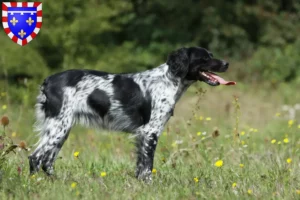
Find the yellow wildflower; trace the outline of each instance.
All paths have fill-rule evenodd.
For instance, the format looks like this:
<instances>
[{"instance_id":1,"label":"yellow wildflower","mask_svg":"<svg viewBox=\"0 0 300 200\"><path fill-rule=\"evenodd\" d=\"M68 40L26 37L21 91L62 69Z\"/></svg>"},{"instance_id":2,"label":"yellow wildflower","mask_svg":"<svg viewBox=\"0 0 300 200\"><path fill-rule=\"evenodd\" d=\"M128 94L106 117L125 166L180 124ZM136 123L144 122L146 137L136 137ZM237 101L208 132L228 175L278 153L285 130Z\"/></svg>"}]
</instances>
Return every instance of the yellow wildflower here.
<instances>
[{"instance_id":1,"label":"yellow wildflower","mask_svg":"<svg viewBox=\"0 0 300 200\"><path fill-rule=\"evenodd\" d=\"M221 160L219 160L215 162L215 166L218 167L222 167L223 165L223 161Z\"/></svg>"},{"instance_id":2,"label":"yellow wildflower","mask_svg":"<svg viewBox=\"0 0 300 200\"><path fill-rule=\"evenodd\" d=\"M238 184L234 182L232 185L232 188L235 188L237 185Z\"/></svg>"},{"instance_id":3,"label":"yellow wildflower","mask_svg":"<svg viewBox=\"0 0 300 200\"><path fill-rule=\"evenodd\" d=\"M258 129L253 129L253 132L258 132Z\"/></svg>"},{"instance_id":4,"label":"yellow wildflower","mask_svg":"<svg viewBox=\"0 0 300 200\"><path fill-rule=\"evenodd\" d=\"M245 131L242 131L240 134L241 136L245 135Z\"/></svg>"},{"instance_id":5,"label":"yellow wildflower","mask_svg":"<svg viewBox=\"0 0 300 200\"><path fill-rule=\"evenodd\" d=\"M201 116L199 118L200 121L204 119L203 118L205 117Z\"/></svg>"},{"instance_id":6,"label":"yellow wildflower","mask_svg":"<svg viewBox=\"0 0 300 200\"><path fill-rule=\"evenodd\" d=\"M247 193L250 195L254 192L250 189L248 189Z\"/></svg>"},{"instance_id":7,"label":"yellow wildflower","mask_svg":"<svg viewBox=\"0 0 300 200\"><path fill-rule=\"evenodd\" d=\"M16 135L16 132L13 132L12 135L12 137L16 137L17 133Z\"/></svg>"},{"instance_id":8,"label":"yellow wildflower","mask_svg":"<svg viewBox=\"0 0 300 200\"><path fill-rule=\"evenodd\" d=\"M254 128L250 128L249 131L252 132L254 131Z\"/></svg>"},{"instance_id":9,"label":"yellow wildflower","mask_svg":"<svg viewBox=\"0 0 300 200\"><path fill-rule=\"evenodd\" d=\"M157 172L157 171L154 167L152 170L153 175L154 174L158 173Z\"/></svg>"},{"instance_id":10,"label":"yellow wildflower","mask_svg":"<svg viewBox=\"0 0 300 200\"><path fill-rule=\"evenodd\" d=\"M2 108L4 110L8 109L7 108L7 105L3 105Z\"/></svg>"},{"instance_id":11,"label":"yellow wildflower","mask_svg":"<svg viewBox=\"0 0 300 200\"><path fill-rule=\"evenodd\" d=\"M34 179L36 178L36 175L32 175L31 178Z\"/></svg>"},{"instance_id":12,"label":"yellow wildflower","mask_svg":"<svg viewBox=\"0 0 300 200\"><path fill-rule=\"evenodd\" d=\"M241 163L240 165L239 163L239 167L242 168L244 167L244 164Z\"/></svg>"},{"instance_id":13,"label":"yellow wildflower","mask_svg":"<svg viewBox=\"0 0 300 200\"><path fill-rule=\"evenodd\" d=\"M299 130L300 128L300 123L298 126Z\"/></svg>"},{"instance_id":14,"label":"yellow wildflower","mask_svg":"<svg viewBox=\"0 0 300 200\"><path fill-rule=\"evenodd\" d=\"M206 117L206 121L211 121L211 117Z\"/></svg>"},{"instance_id":15,"label":"yellow wildflower","mask_svg":"<svg viewBox=\"0 0 300 200\"><path fill-rule=\"evenodd\" d=\"M276 143L276 139L274 139L270 141L272 142L270 143L275 144Z\"/></svg>"},{"instance_id":16,"label":"yellow wildflower","mask_svg":"<svg viewBox=\"0 0 300 200\"><path fill-rule=\"evenodd\" d=\"M102 177L104 177L108 174L105 172L101 172L100 175Z\"/></svg>"},{"instance_id":17,"label":"yellow wildflower","mask_svg":"<svg viewBox=\"0 0 300 200\"><path fill-rule=\"evenodd\" d=\"M246 142L242 140L241 143L241 145L244 145L245 143Z\"/></svg>"},{"instance_id":18,"label":"yellow wildflower","mask_svg":"<svg viewBox=\"0 0 300 200\"><path fill-rule=\"evenodd\" d=\"M71 184L71 188L74 188L72 189L76 188L77 184L78 183L74 182Z\"/></svg>"},{"instance_id":19,"label":"yellow wildflower","mask_svg":"<svg viewBox=\"0 0 300 200\"><path fill-rule=\"evenodd\" d=\"M294 124L294 120L289 120L288 123L289 128L290 127Z\"/></svg>"},{"instance_id":20,"label":"yellow wildflower","mask_svg":"<svg viewBox=\"0 0 300 200\"><path fill-rule=\"evenodd\" d=\"M73 153L75 154L73 154L75 158L78 158L79 154L79 152L77 151L75 152Z\"/></svg>"},{"instance_id":21,"label":"yellow wildflower","mask_svg":"<svg viewBox=\"0 0 300 200\"><path fill-rule=\"evenodd\" d=\"M293 161L291 160L293 159L289 158L285 161L289 164Z\"/></svg>"},{"instance_id":22,"label":"yellow wildflower","mask_svg":"<svg viewBox=\"0 0 300 200\"><path fill-rule=\"evenodd\" d=\"M296 190L296 193L300 195L300 190Z\"/></svg>"},{"instance_id":23,"label":"yellow wildflower","mask_svg":"<svg viewBox=\"0 0 300 200\"><path fill-rule=\"evenodd\" d=\"M279 142L276 144L280 145L281 143L281 141L277 141Z\"/></svg>"},{"instance_id":24,"label":"yellow wildflower","mask_svg":"<svg viewBox=\"0 0 300 200\"><path fill-rule=\"evenodd\" d=\"M197 132L197 134L199 137L202 133L201 132Z\"/></svg>"},{"instance_id":25,"label":"yellow wildflower","mask_svg":"<svg viewBox=\"0 0 300 200\"><path fill-rule=\"evenodd\" d=\"M206 137L204 135L201 139L201 140L205 140Z\"/></svg>"},{"instance_id":26,"label":"yellow wildflower","mask_svg":"<svg viewBox=\"0 0 300 200\"><path fill-rule=\"evenodd\" d=\"M199 180L196 176L194 179L195 184L196 183L200 182L199 181Z\"/></svg>"},{"instance_id":27,"label":"yellow wildflower","mask_svg":"<svg viewBox=\"0 0 300 200\"><path fill-rule=\"evenodd\" d=\"M285 143L289 143L289 139L287 138L286 138L282 141Z\"/></svg>"},{"instance_id":28,"label":"yellow wildflower","mask_svg":"<svg viewBox=\"0 0 300 200\"><path fill-rule=\"evenodd\" d=\"M282 114L278 112L274 115L277 117L278 117Z\"/></svg>"}]
</instances>

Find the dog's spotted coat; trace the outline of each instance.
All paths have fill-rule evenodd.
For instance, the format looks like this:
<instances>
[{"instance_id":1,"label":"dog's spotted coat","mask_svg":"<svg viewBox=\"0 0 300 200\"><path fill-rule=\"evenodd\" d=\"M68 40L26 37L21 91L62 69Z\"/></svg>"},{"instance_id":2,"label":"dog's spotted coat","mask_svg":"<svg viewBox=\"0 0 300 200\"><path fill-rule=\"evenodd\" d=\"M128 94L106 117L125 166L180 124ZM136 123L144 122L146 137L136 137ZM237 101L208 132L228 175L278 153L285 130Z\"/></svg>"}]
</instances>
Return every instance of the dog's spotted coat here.
<instances>
[{"instance_id":1,"label":"dog's spotted coat","mask_svg":"<svg viewBox=\"0 0 300 200\"><path fill-rule=\"evenodd\" d=\"M40 167L49 175L53 174L53 164L60 150L68 136L72 126L77 123L90 126L103 128L108 130L129 132L134 134L136 138L137 154L137 162L136 175L138 179L151 180L151 173L153 166L153 159L159 136L163 130L166 123L172 115L176 103L189 86L197 80L203 81L212 85L211 81L200 75L200 71L207 71L224 72L228 67L228 63L212 58L212 54L203 48L191 47L193 48L183 48L171 53L168 58L167 62L156 68L139 73L125 74L113 74L90 70L71 70L56 74L49 77L45 80L40 89L40 93L37 98L36 110L37 120L37 129L40 133L40 138L36 150L29 156L30 170L31 174L37 172Z\"/></svg>"}]
</instances>

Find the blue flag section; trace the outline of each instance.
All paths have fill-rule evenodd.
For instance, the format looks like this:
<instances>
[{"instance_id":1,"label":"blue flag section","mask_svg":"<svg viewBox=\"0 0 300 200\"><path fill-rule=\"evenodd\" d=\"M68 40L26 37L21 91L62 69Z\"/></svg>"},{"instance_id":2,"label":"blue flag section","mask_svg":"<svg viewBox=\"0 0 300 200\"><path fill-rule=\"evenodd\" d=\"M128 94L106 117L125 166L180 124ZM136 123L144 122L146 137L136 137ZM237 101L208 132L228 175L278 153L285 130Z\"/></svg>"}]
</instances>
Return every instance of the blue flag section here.
<instances>
[{"instance_id":1,"label":"blue flag section","mask_svg":"<svg viewBox=\"0 0 300 200\"><path fill-rule=\"evenodd\" d=\"M36 26L37 17L36 12L37 12L37 8L8 8L8 25L12 33L20 39L22 40L28 37L34 30Z\"/></svg>"}]
</instances>

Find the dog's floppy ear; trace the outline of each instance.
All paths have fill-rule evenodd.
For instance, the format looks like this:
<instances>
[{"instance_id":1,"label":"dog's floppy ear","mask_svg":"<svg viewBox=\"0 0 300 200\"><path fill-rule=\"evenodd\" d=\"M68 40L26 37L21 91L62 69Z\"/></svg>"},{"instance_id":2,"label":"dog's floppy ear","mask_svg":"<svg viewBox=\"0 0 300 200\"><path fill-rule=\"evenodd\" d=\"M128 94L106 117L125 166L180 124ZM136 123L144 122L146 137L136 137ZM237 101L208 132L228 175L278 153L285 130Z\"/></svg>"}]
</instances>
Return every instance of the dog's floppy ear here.
<instances>
[{"instance_id":1,"label":"dog's floppy ear","mask_svg":"<svg viewBox=\"0 0 300 200\"><path fill-rule=\"evenodd\" d=\"M169 67L170 72L175 76L182 78L183 78L187 75L189 67L189 62L188 49L186 48L181 48L181 49L171 52L167 60L167 64Z\"/></svg>"}]
</instances>

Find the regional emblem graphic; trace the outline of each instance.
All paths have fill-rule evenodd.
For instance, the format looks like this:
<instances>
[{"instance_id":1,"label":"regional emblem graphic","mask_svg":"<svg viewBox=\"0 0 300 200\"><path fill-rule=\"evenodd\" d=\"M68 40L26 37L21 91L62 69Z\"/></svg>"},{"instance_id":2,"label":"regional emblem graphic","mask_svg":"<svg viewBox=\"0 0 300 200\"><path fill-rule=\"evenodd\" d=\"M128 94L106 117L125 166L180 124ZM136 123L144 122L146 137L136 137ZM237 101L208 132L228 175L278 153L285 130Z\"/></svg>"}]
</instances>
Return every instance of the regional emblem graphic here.
<instances>
[{"instance_id":1,"label":"regional emblem graphic","mask_svg":"<svg viewBox=\"0 0 300 200\"><path fill-rule=\"evenodd\" d=\"M27 44L35 38L39 32L42 25L42 2L2 2L2 22L4 29L5 33L11 38L11 40L20 45L23 46Z\"/></svg>"}]
</instances>

